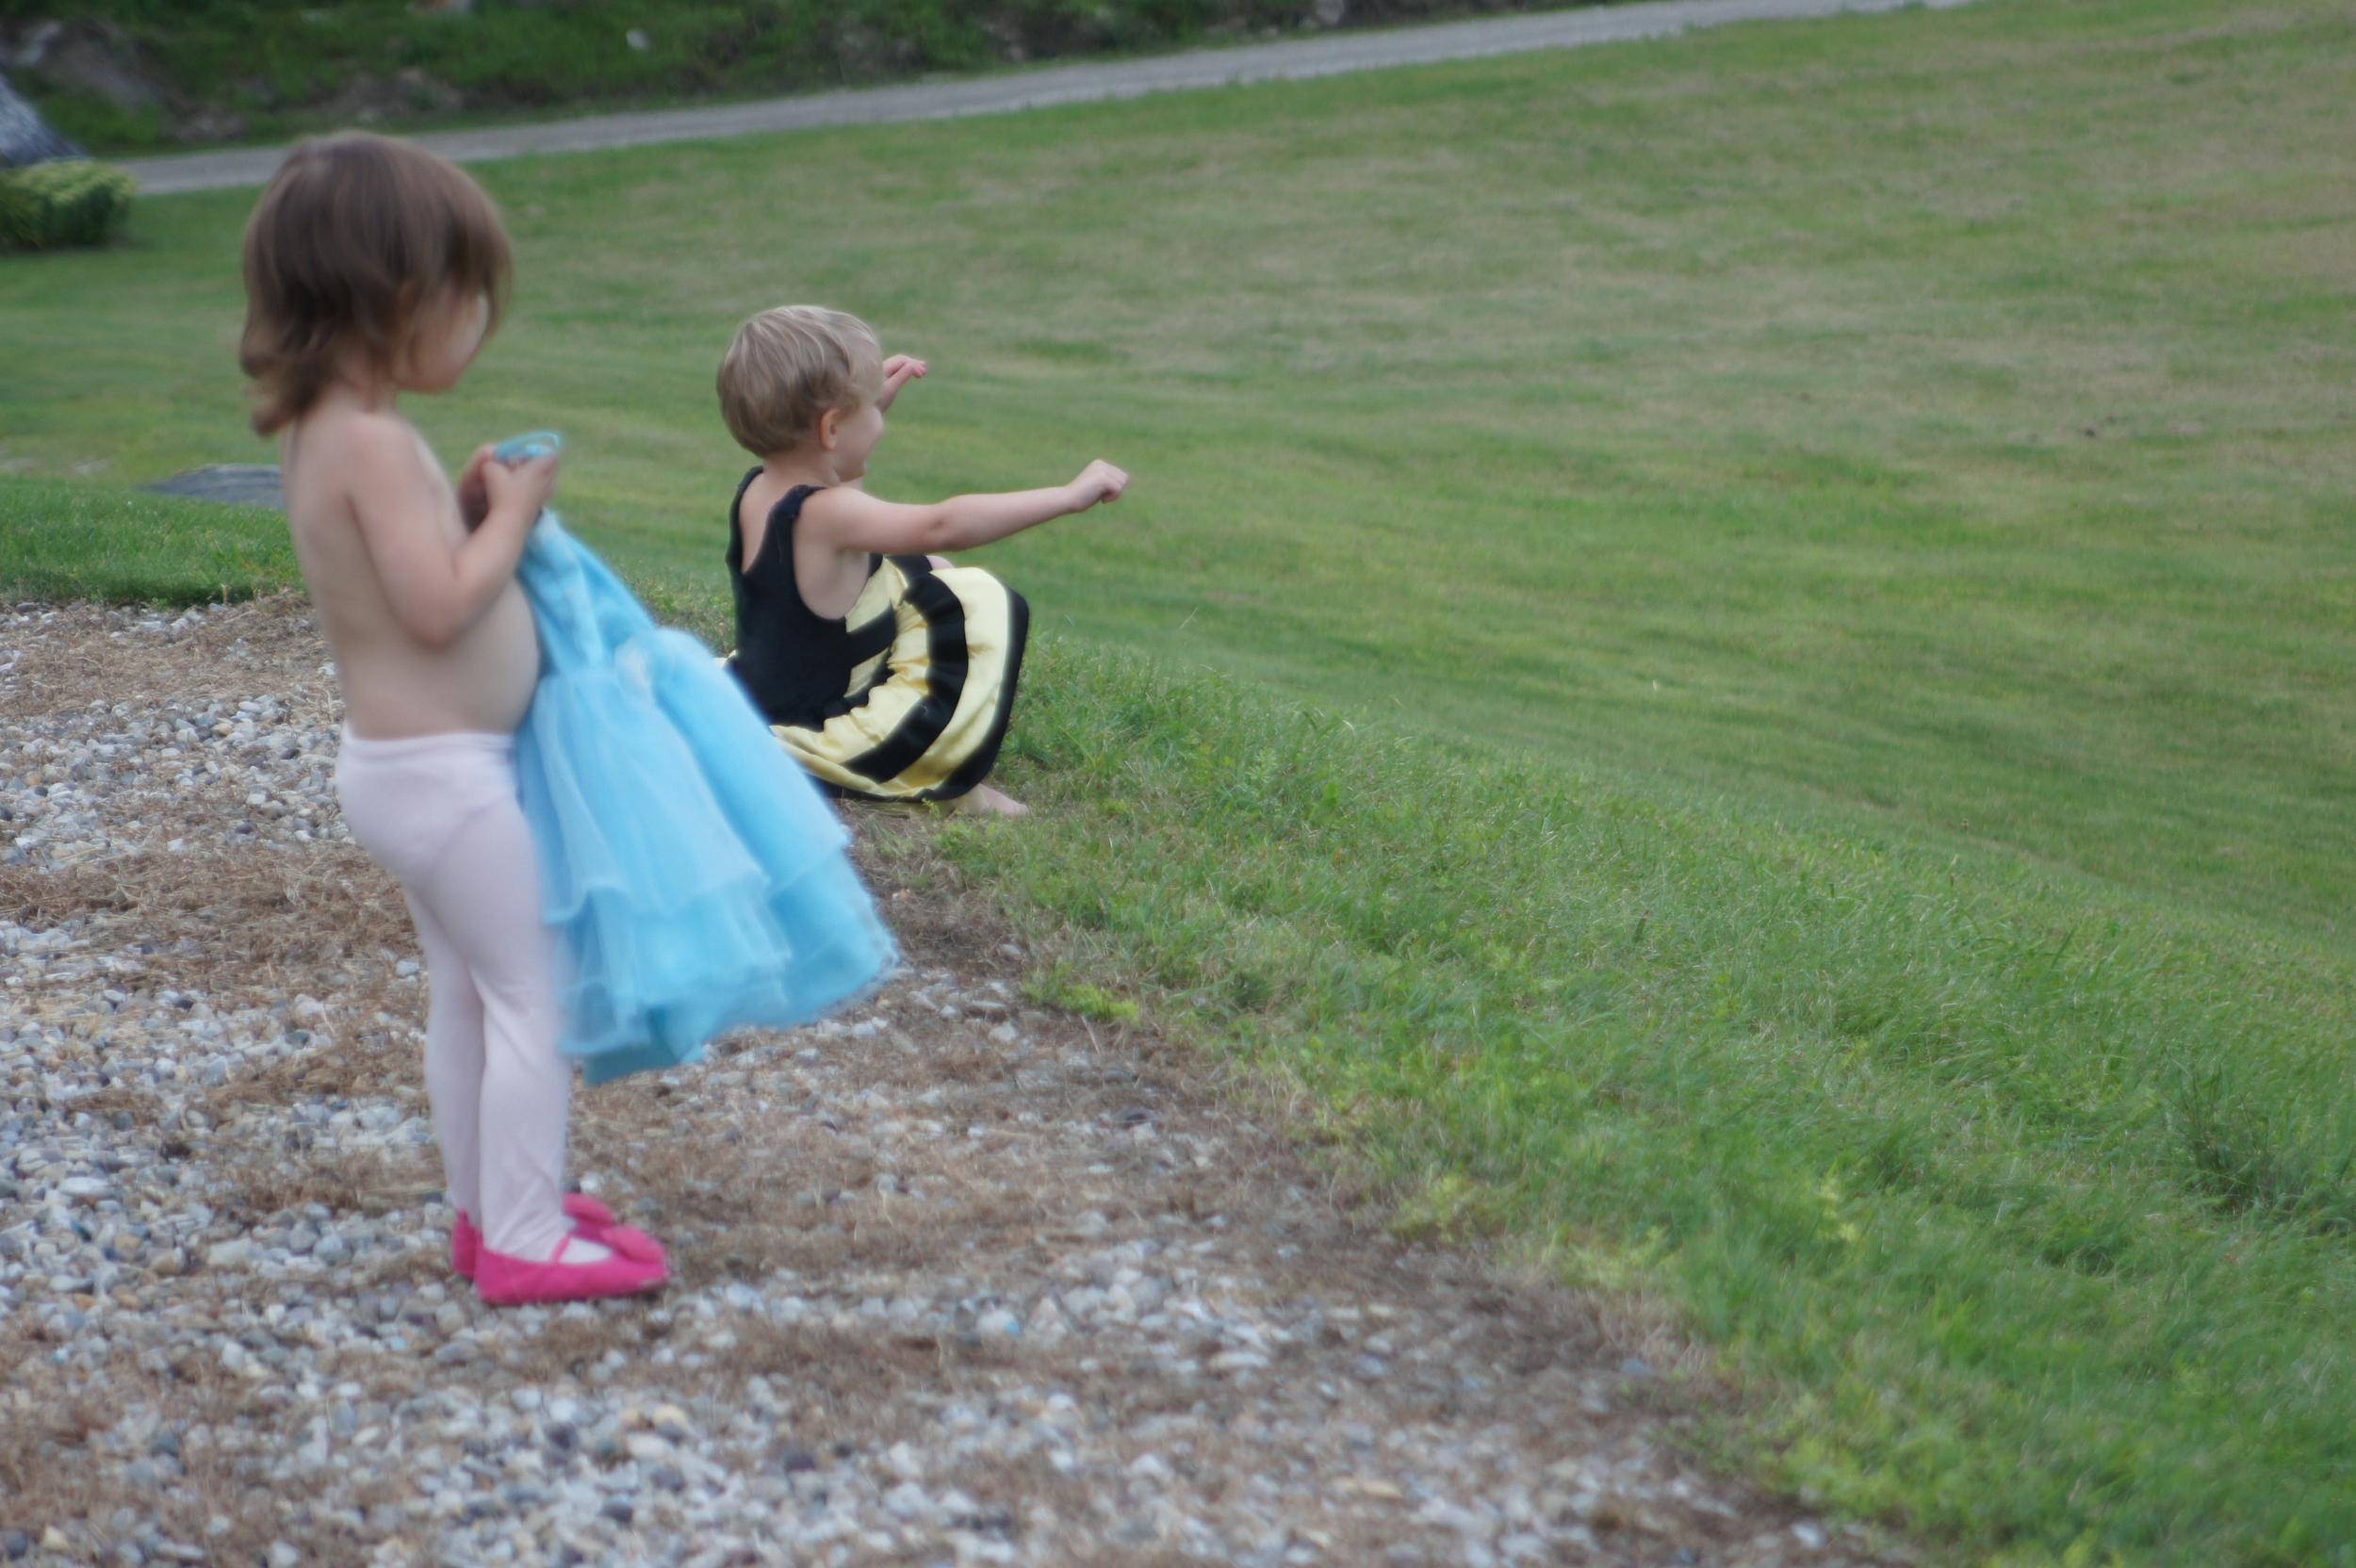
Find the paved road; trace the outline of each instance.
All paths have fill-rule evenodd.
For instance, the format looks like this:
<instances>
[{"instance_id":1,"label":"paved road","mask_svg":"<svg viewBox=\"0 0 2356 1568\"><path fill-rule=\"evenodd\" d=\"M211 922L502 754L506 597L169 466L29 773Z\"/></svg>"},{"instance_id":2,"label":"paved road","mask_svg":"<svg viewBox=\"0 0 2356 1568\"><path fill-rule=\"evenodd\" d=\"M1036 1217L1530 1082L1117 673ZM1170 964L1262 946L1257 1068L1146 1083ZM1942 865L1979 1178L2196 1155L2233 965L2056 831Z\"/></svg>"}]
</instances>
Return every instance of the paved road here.
<instances>
[{"instance_id":1,"label":"paved road","mask_svg":"<svg viewBox=\"0 0 2356 1568\"><path fill-rule=\"evenodd\" d=\"M1064 66L966 80L831 92L732 105L576 118L554 122L421 135L415 139L460 163L820 127L944 119L1272 80L1299 80L1346 73L1659 37L1729 23L1800 19L1961 4L1964 0L1637 0L1631 3L1417 27L1339 33L1261 45L1197 51L1160 57ZM172 155L125 164L150 194L256 186L270 178L284 150L269 148Z\"/></svg>"}]
</instances>

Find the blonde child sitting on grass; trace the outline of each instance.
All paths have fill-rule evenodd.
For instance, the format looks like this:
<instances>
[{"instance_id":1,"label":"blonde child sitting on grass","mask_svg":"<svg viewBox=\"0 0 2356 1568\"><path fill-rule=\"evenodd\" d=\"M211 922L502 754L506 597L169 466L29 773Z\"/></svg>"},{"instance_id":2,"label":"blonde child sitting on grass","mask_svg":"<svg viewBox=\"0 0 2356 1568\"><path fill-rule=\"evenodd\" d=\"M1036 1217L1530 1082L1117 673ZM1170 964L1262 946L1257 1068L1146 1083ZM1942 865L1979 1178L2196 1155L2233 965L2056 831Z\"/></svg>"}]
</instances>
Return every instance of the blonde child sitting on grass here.
<instances>
[{"instance_id":1,"label":"blonde child sitting on grass","mask_svg":"<svg viewBox=\"0 0 2356 1568\"><path fill-rule=\"evenodd\" d=\"M761 461L739 483L730 511L728 562L735 599L737 645L729 663L788 752L820 782L841 794L880 800L950 801L996 815L1020 816L1027 809L986 783L1007 727L1027 633L1027 604L989 572L954 564L936 552L968 549L1120 498L1130 476L1099 460L1065 485L1023 492L959 496L930 505L895 504L866 494L861 484L893 398L927 367L904 355L886 360L875 333L858 318L815 306L769 309L743 324L723 360L716 379L723 418L738 442Z\"/></svg>"}]
</instances>

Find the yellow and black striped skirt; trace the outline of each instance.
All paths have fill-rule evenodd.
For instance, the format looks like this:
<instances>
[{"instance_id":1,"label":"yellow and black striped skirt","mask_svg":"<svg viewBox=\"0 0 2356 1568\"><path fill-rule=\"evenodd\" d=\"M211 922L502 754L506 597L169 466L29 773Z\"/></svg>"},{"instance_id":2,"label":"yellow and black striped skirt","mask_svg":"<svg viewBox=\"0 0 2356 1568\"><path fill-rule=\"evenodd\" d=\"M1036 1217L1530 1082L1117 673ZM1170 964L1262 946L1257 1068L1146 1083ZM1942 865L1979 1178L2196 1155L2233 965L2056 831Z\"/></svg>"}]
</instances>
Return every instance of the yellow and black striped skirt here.
<instances>
[{"instance_id":1,"label":"yellow and black striped skirt","mask_svg":"<svg viewBox=\"0 0 2356 1568\"><path fill-rule=\"evenodd\" d=\"M954 800L984 782L994 765L1012 710L1028 629L1026 601L987 571L961 565L934 570L921 558L883 559L844 621L853 636L883 616L892 617L892 640L883 651L853 669L845 696L827 705L823 721L813 726L773 725L779 743L818 782L843 794L895 801Z\"/></svg>"}]
</instances>

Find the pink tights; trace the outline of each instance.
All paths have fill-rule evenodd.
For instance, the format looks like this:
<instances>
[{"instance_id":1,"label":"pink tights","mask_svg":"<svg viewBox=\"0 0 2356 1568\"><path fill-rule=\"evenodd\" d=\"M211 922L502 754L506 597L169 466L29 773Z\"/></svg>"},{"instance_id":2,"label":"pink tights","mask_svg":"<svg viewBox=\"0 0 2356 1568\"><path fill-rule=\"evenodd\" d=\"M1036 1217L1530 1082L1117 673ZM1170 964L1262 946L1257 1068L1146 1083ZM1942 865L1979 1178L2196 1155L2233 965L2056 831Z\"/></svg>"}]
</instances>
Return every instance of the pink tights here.
<instances>
[{"instance_id":1,"label":"pink tights","mask_svg":"<svg viewBox=\"0 0 2356 1568\"><path fill-rule=\"evenodd\" d=\"M540 919L540 883L532 834L517 799L512 737L470 731L379 742L344 730L335 787L352 837L401 883L425 955L431 988L424 1072L450 1203L475 1219L490 1250L527 1261L547 1262L573 1227L561 1209L571 1070L556 1047L561 1022L554 939Z\"/></svg>"}]
</instances>

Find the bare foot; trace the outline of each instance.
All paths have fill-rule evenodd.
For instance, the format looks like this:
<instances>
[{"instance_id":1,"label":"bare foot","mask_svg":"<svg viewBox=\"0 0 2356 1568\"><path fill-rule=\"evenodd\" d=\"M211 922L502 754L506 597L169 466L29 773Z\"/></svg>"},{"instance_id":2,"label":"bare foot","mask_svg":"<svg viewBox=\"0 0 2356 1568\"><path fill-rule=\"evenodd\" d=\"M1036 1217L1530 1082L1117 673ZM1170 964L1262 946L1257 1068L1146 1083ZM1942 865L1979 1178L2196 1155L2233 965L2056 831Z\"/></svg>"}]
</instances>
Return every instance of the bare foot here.
<instances>
[{"instance_id":1,"label":"bare foot","mask_svg":"<svg viewBox=\"0 0 2356 1568\"><path fill-rule=\"evenodd\" d=\"M1017 819L1030 814L1030 808L993 788L984 785L974 788L956 803L958 810L969 813L1005 819Z\"/></svg>"}]
</instances>

